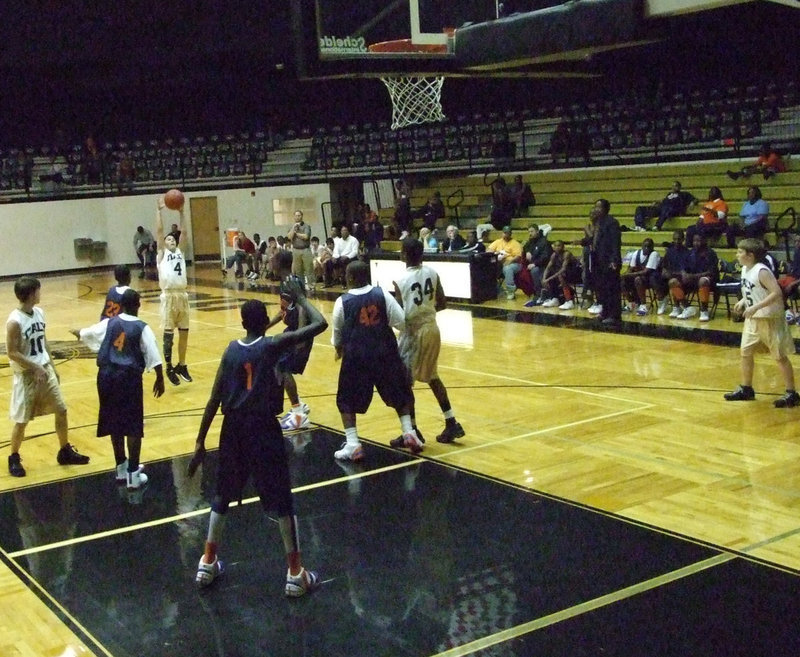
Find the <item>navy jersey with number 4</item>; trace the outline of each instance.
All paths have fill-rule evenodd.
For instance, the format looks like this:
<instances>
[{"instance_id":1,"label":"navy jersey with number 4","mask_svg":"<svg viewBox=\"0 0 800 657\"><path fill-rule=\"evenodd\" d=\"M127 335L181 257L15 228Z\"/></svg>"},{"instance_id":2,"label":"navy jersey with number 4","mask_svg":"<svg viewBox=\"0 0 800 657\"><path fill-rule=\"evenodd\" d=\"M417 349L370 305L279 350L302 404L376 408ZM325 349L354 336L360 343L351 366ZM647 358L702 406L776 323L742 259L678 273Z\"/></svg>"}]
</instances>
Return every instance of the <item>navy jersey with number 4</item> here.
<instances>
[{"instance_id":1,"label":"navy jersey with number 4","mask_svg":"<svg viewBox=\"0 0 800 657\"><path fill-rule=\"evenodd\" d=\"M247 345L239 340L231 341L223 355L221 363L222 368L220 397L223 414L233 411L248 411L266 416L278 414L282 409L283 399L283 389L278 383L275 372L276 364L283 351L276 348L272 337L264 336Z\"/></svg>"},{"instance_id":2,"label":"navy jersey with number 4","mask_svg":"<svg viewBox=\"0 0 800 657\"><path fill-rule=\"evenodd\" d=\"M145 368L145 360L141 345L142 334L147 324L142 320L128 321L113 316L108 322L106 333L97 356L97 363L100 367L111 365L128 368L144 372Z\"/></svg>"}]
</instances>

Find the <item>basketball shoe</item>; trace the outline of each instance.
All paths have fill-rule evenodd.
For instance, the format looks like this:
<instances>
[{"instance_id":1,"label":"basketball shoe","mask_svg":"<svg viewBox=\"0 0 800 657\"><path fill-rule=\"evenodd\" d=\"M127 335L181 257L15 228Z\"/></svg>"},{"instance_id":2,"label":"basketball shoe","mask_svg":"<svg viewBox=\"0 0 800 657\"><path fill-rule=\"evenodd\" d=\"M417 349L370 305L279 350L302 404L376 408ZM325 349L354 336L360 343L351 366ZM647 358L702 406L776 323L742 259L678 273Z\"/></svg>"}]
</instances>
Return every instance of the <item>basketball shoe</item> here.
<instances>
[{"instance_id":1,"label":"basketball shoe","mask_svg":"<svg viewBox=\"0 0 800 657\"><path fill-rule=\"evenodd\" d=\"M148 482L148 476L142 472L142 468L141 467L134 472L127 472L126 477L127 487L128 491L134 491L143 488Z\"/></svg>"},{"instance_id":2,"label":"basketball shoe","mask_svg":"<svg viewBox=\"0 0 800 657\"><path fill-rule=\"evenodd\" d=\"M460 423L456 422L450 425L446 425L442 433L436 437L437 442L444 443L450 443L459 438L465 436L465 433Z\"/></svg>"},{"instance_id":3,"label":"basketball shoe","mask_svg":"<svg viewBox=\"0 0 800 657\"><path fill-rule=\"evenodd\" d=\"M345 442L340 450L337 450L334 454L334 458L342 460L350 460L355 462L363 460L365 455L363 448L360 443L352 444Z\"/></svg>"},{"instance_id":4,"label":"basketball shoe","mask_svg":"<svg viewBox=\"0 0 800 657\"><path fill-rule=\"evenodd\" d=\"M401 435L389 441L390 446L398 449L406 447L405 440L405 434L401 434ZM416 435L420 442L424 444L425 440L422 433L418 428L414 428Z\"/></svg>"},{"instance_id":5,"label":"basketball shoe","mask_svg":"<svg viewBox=\"0 0 800 657\"><path fill-rule=\"evenodd\" d=\"M128 461L127 458L124 462L116 466L116 474L115 472L116 483L119 485L126 485L127 481L128 467ZM144 469L144 465L140 464L137 470L141 473Z\"/></svg>"},{"instance_id":6,"label":"basketball shoe","mask_svg":"<svg viewBox=\"0 0 800 657\"><path fill-rule=\"evenodd\" d=\"M171 365L167 365L166 371L166 375L171 384L176 385L174 386L180 385L181 381L179 377L175 367Z\"/></svg>"},{"instance_id":7,"label":"basketball shoe","mask_svg":"<svg viewBox=\"0 0 800 657\"><path fill-rule=\"evenodd\" d=\"M404 442L404 446L409 449L413 453L417 454L423 451L423 443L419 438L416 432L412 430L411 432L405 433L403 434Z\"/></svg>"},{"instance_id":8,"label":"basketball shoe","mask_svg":"<svg viewBox=\"0 0 800 657\"><path fill-rule=\"evenodd\" d=\"M290 412L285 418L280 421L280 425L283 431L297 431L308 427L310 423L307 413Z\"/></svg>"},{"instance_id":9,"label":"basketball shoe","mask_svg":"<svg viewBox=\"0 0 800 657\"><path fill-rule=\"evenodd\" d=\"M280 423L285 419L289 417L294 413L300 413L306 415L310 415L310 407L304 402L300 402L299 409L289 408L291 409L278 418Z\"/></svg>"},{"instance_id":10,"label":"basketball shoe","mask_svg":"<svg viewBox=\"0 0 800 657\"><path fill-rule=\"evenodd\" d=\"M88 456L80 454L70 443L66 444L60 448L57 454L57 461L59 465L79 465L88 464L90 460Z\"/></svg>"},{"instance_id":11,"label":"basketball shoe","mask_svg":"<svg viewBox=\"0 0 800 657\"><path fill-rule=\"evenodd\" d=\"M189 373L188 368L186 364L179 364L174 367L175 373L186 382L191 382L194 380Z\"/></svg>"},{"instance_id":12,"label":"basketball shoe","mask_svg":"<svg viewBox=\"0 0 800 657\"><path fill-rule=\"evenodd\" d=\"M196 575L196 584L200 587L205 587L209 586L220 576L224 573L224 563L215 556L214 562L210 564L205 563L202 557L200 558Z\"/></svg>"},{"instance_id":13,"label":"basketball shoe","mask_svg":"<svg viewBox=\"0 0 800 657\"><path fill-rule=\"evenodd\" d=\"M287 576L285 588L285 594L289 597L300 597L317 589L322 584L319 576L316 572L302 568L298 575L292 576L287 570Z\"/></svg>"}]
</instances>

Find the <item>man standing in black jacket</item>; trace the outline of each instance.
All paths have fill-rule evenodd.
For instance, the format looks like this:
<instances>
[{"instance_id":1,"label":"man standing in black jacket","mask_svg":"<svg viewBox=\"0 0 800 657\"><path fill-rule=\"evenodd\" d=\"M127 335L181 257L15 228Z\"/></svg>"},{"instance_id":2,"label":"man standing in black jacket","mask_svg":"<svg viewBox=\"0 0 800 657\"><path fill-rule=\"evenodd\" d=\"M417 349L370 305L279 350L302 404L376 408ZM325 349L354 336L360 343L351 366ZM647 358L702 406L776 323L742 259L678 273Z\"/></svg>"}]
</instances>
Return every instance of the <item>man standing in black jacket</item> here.
<instances>
[{"instance_id":1,"label":"man standing in black jacket","mask_svg":"<svg viewBox=\"0 0 800 657\"><path fill-rule=\"evenodd\" d=\"M609 214L610 204L607 199L598 199L595 204L598 218L592 245L590 266L593 278L597 300L604 308L599 318L604 326L613 326L621 323L621 283L620 279L621 259L621 235L620 226L617 220Z\"/></svg>"}]
</instances>

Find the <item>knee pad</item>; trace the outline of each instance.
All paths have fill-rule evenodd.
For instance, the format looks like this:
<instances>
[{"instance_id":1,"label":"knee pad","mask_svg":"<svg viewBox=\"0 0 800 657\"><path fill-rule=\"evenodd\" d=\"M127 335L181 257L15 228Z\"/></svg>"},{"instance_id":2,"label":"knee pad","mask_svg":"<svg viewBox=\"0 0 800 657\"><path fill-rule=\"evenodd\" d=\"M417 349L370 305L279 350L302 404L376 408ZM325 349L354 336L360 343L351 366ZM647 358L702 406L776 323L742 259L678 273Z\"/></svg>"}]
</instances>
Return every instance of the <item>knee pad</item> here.
<instances>
[{"instance_id":1,"label":"knee pad","mask_svg":"<svg viewBox=\"0 0 800 657\"><path fill-rule=\"evenodd\" d=\"M164 356L167 363L171 362L171 358L174 338L174 332L164 332L163 339L163 346Z\"/></svg>"}]
</instances>

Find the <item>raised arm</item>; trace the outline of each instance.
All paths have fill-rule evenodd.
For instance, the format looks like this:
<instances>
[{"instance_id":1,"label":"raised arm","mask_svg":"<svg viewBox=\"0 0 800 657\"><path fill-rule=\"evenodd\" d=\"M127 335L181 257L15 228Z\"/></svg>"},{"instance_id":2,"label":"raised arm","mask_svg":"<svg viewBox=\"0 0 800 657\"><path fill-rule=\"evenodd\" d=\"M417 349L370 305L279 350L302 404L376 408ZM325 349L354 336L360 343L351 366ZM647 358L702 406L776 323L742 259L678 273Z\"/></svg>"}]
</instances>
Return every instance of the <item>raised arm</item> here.
<instances>
[{"instance_id":1,"label":"raised arm","mask_svg":"<svg viewBox=\"0 0 800 657\"><path fill-rule=\"evenodd\" d=\"M305 312L309 320L307 325L295 331L287 331L276 336L272 339L277 343L287 346L297 344L311 339L326 330L329 325L323 316L308 300L302 288L295 280L289 279L284 283L285 288L294 299L295 303L299 305Z\"/></svg>"}]
</instances>

